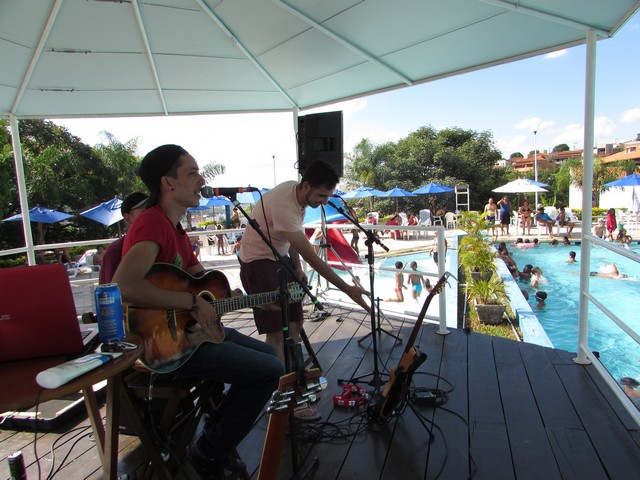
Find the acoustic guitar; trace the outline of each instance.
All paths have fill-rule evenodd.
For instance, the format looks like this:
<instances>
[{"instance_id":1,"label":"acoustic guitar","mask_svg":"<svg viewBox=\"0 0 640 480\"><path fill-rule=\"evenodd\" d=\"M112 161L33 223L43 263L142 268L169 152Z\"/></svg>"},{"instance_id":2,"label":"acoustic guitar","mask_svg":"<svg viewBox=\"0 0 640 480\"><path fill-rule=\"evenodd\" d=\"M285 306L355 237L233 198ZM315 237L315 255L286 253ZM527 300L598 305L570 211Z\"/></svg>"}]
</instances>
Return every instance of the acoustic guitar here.
<instances>
[{"instance_id":1,"label":"acoustic guitar","mask_svg":"<svg viewBox=\"0 0 640 480\"><path fill-rule=\"evenodd\" d=\"M243 296L232 296L228 280L221 271L210 271L201 277L194 277L181 269L167 263L155 263L145 278L155 286L165 290L187 292L202 297L210 303L217 313L217 320L204 327L194 319L188 310L160 310L143 308L127 305L125 313L128 331L137 334L141 339L144 350L140 359L147 368L158 373L166 373L174 371L186 362L201 344L206 342L221 343L224 339L224 332L220 318L225 313L245 308L250 308L278 301L281 293L276 291ZM288 296L291 303L302 300L305 291L294 281L288 285Z\"/></svg>"},{"instance_id":2,"label":"acoustic guitar","mask_svg":"<svg viewBox=\"0 0 640 480\"><path fill-rule=\"evenodd\" d=\"M313 403L317 401L316 393L327 387L327 380L322 376L319 369L315 368L310 370L303 370L302 381L298 370L281 376L278 388L273 394L266 411L270 414L261 459L258 480L273 480L277 479L290 414L293 408L306 402Z\"/></svg>"},{"instance_id":3,"label":"acoustic guitar","mask_svg":"<svg viewBox=\"0 0 640 480\"><path fill-rule=\"evenodd\" d=\"M373 419L381 421L386 421L396 410L402 403L406 397L412 378L413 374L426 359L427 355L413 346L421 327L428 308L432 300L444 287L448 278L451 274L446 272L439 280L429 294L424 303L399 362L397 367L391 370L389 380L384 390L371 409L371 415Z\"/></svg>"}]
</instances>

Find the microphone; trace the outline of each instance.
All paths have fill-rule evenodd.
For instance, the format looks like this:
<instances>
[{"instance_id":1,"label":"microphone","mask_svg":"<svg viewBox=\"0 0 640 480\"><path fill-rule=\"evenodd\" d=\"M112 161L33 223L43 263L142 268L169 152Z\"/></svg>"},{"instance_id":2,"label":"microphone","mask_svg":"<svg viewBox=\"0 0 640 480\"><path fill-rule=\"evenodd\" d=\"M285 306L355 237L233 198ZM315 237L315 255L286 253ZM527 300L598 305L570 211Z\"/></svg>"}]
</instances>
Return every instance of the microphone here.
<instances>
[{"instance_id":1,"label":"microphone","mask_svg":"<svg viewBox=\"0 0 640 480\"><path fill-rule=\"evenodd\" d=\"M259 188L253 187L231 187L223 188L225 187L216 188L208 186L204 186L200 193L202 197L207 198L211 198L215 196L220 196L220 195L228 197L233 198L239 193L248 192L259 191Z\"/></svg>"}]
</instances>

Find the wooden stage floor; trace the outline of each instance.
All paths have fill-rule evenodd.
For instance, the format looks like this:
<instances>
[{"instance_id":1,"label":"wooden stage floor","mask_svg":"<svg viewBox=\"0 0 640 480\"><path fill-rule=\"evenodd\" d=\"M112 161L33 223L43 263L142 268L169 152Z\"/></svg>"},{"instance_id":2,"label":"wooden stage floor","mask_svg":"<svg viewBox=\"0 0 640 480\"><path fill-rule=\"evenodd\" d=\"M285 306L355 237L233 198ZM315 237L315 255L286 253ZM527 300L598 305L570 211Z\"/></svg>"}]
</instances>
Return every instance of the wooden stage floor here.
<instances>
[{"instance_id":1,"label":"wooden stage floor","mask_svg":"<svg viewBox=\"0 0 640 480\"><path fill-rule=\"evenodd\" d=\"M298 464L304 469L318 459L312 477L320 479L512 479L628 479L640 470L640 431L592 366L575 365L572 353L453 329L448 335L437 335L435 325L425 324L415 344L428 357L414 377L412 393L421 388L437 389L446 392L446 403L437 407L410 404L402 413L382 424L368 419L366 408L352 409L333 406L332 396L342 391L337 379L348 379L374 370L371 336L358 345L358 341L371 330L370 318L363 312L338 306L329 306L330 316L319 322L305 322L305 328L329 384L317 406L323 417L321 422L297 425L294 437L297 441ZM50 449L55 446L56 468L68 453L57 479L102 479L98 455L86 430L73 430L89 424L81 417L58 432L40 434L37 443L44 479L52 464ZM125 478L155 478L146 466L146 456L136 437L121 435L119 470ZM4 430L0 424L0 459L5 464L7 455L21 449L28 461L28 478L38 478L33 452L34 432ZM237 449L256 479L267 423L266 414ZM379 333L379 368L386 373L398 363L404 349L390 335ZM250 311L240 311L225 315L225 324L257 336ZM381 325L406 340L414 325L405 320L386 316ZM290 443L287 436L279 479L291 478L293 471ZM184 470L176 473L176 478L198 478L186 464ZM2 466L0 478L8 478L8 469Z\"/></svg>"}]
</instances>

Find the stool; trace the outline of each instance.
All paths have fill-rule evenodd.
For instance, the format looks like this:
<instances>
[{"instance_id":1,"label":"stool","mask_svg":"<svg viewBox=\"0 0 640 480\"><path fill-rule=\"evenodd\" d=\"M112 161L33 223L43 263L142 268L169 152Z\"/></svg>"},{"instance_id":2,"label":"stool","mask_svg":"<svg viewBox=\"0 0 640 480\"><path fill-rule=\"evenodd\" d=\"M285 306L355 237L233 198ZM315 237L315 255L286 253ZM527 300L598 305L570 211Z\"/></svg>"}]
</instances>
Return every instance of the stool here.
<instances>
[{"instance_id":1,"label":"stool","mask_svg":"<svg viewBox=\"0 0 640 480\"><path fill-rule=\"evenodd\" d=\"M123 375L122 402L123 410L127 416L135 435L139 437L152 466L159 478L174 479L171 469L181 465L185 457L186 451L204 414L214 415L216 407L222 399L224 385L215 382L192 379L175 380L169 375L157 375L140 366L130 370ZM168 453L170 458L165 459Z\"/></svg>"}]
</instances>

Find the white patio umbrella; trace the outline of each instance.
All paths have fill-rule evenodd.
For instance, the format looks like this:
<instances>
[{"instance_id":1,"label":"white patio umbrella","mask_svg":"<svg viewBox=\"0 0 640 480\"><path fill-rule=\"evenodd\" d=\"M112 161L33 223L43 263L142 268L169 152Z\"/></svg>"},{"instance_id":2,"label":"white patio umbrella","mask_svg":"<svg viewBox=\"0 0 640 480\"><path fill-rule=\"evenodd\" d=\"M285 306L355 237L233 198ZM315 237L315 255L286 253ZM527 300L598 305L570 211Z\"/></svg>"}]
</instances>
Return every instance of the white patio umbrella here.
<instances>
[{"instance_id":1,"label":"white patio umbrella","mask_svg":"<svg viewBox=\"0 0 640 480\"><path fill-rule=\"evenodd\" d=\"M529 179L521 178L516 180L512 181L493 190L494 192L501 193L534 193L547 192L548 190L541 185L549 186Z\"/></svg>"}]
</instances>

